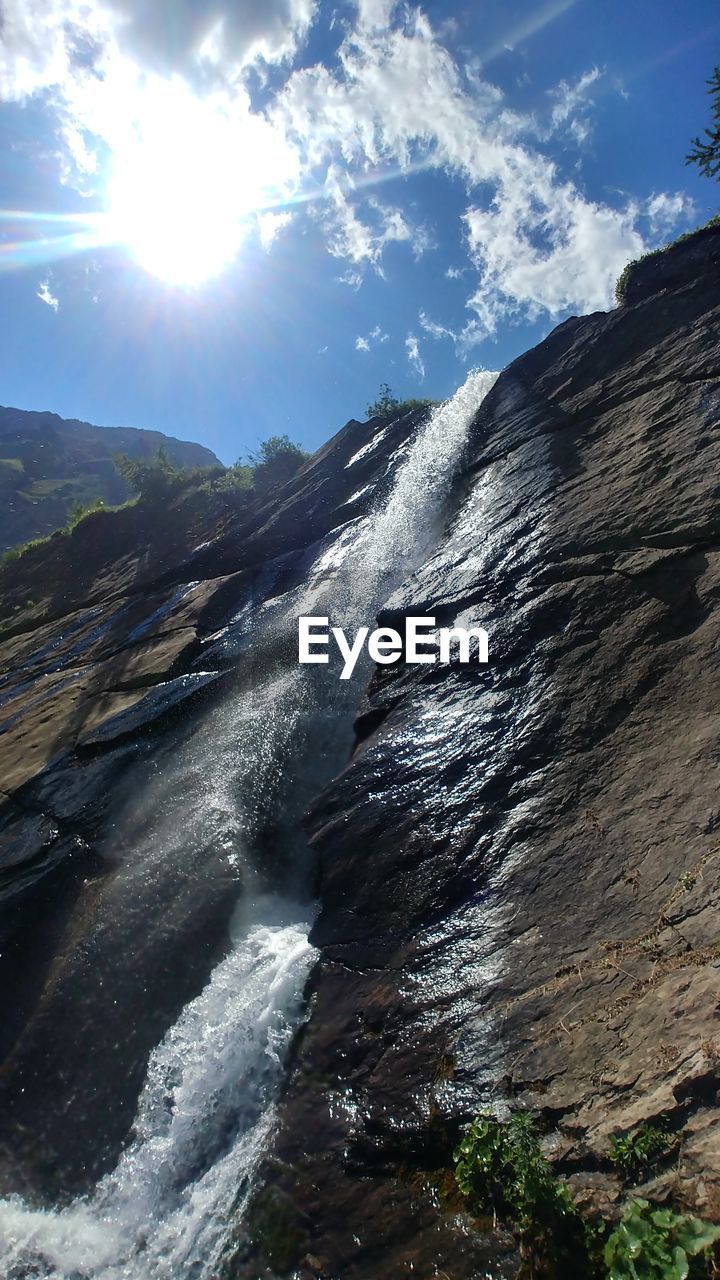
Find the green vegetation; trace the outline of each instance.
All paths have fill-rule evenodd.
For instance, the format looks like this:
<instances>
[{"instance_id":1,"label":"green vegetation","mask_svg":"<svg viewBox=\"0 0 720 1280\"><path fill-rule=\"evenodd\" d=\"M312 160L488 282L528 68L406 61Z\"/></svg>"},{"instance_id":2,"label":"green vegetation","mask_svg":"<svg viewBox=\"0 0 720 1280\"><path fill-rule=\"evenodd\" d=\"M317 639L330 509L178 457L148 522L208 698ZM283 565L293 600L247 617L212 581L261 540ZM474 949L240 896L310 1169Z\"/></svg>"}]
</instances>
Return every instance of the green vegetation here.
<instances>
[{"instance_id":1,"label":"green vegetation","mask_svg":"<svg viewBox=\"0 0 720 1280\"><path fill-rule=\"evenodd\" d=\"M140 498L153 498L165 495L172 489L182 487L193 473L187 470L174 467L169 458L165 447L161 446L153 457L147 460L132 457L122 453L116 454L113 459L116 470L133 492Z\"/></svg>"},{"instance_id":2,"label":"green vegetation","mask_svg":"<svg viewBox=\"0 0 720 1280\"><path fill-rule=\"evenodd\" d=\"M151 509L160 502L197 501L213 501L221 512L231 511L252 502L254 498L262 498L291 478L310 455L284 435L272 437L261 444L257 451L227 469L219 467L187 469L173 466L163 446L153 457L145 459L132 458L126 454L117 454L114 459L115 467L135 496L119 506L106 505L102 498L97 497L86 502L76 501L71 504L65 525L45 537L35 538L6 552L0 563L10 564L34 549L49 543L52 539L70 535L90 516L118 511L130 505L141 504Z\"/></svg>"},{"instance_id":3,"label":"green vegetation","mask_svg":"<svg viewBox=\"0 0 720 1280\"><path fill-rule=\"evenodd\" d=\"M68 533L72 532L83 519L92 512L109 510L103 499L98 497L88 503L84 503L77 501L71 504L68 514L68 518L64 527L64 531Z\"/></svg>"},{"instance_id":4,"label":"green vegetation","mask_svg":"<svg viewBox=\"0 0 720 1280\"><path fill-rule=\"evenodd\" d=\"M584 1224L566 1185L556 1178L551 1166L542 1153L536 1127L529 1112L515 1112L507 1122L500 1122L488 1113L475 1119L454 1152L455 1174L458 1187L477 1211L509 1223L519 1235L523 1259L531 1275L564 1275L572 1264L574 1276L590 1275L587 1264L588 1249Z\"/></svg>"},{"instance_id":5,"label":"green vegetation","mask_svg":"<svg viewBox=\"0 0 720 1280\"><path fill-rule=\"evenodd\" d=\"M625 1179L645 1171L670 1151L678 1143L677 1135L671 1132L666 1116L661 1118L655 1125L642 1126L625 1135L611 1139L610 1161Z\"/></svg>"},{"instance_id":6,"label":"green vegetation","mask_svg":"<svg viewBox=\"0 0 720 1280\"><path fill-rule=\"evenodd\" d=\"M607 1280L685 1280L690 1276L707 1276L706 1256L720 1236L720 1229L690 1215L678 1214L667 1208L653 1208L647 1200L637 1199L630 1202L617 1228L610 1234L603 1251Z\"/></svg>"},{"instance_id":7,"label":"green vegetation","mask_svg":"<svg viewBox=\"0 0 720 1280\"><path fill-rule=\"evenodd\" d=\"M9 549L3 553L1 562L3 565L12 563L30 551L49 542L54 535L47 536L30 540L23 544Z\"/></svg>"},{"instance_id":8,"label":"green vegetation","mask_svg":"<svg viewBox=\"0 0 720 1280\"><path fill-rule=\"evenodd\" d=\"M691 149L686 158L686 164L697 164L702 174L710 178L720 178L720 66L715 66L711 77L707 82L712 103L712 125L704 130L705 139L697 137L693 140Z\"/></svg>"},{"instance_id":9,"label":"green vegetation","mask_svg":"<svg viewBox=\"0 0 720 1280\"><path fill-rule=\"evenodd\" d=\"M253 487L253 467L238 460L218 476L208 483L208 488L215 492L224 493L249 493Z\"/></svg>"},{"instance_id":10,"label":"green vegetation","mask_svg":"<svg viewBox=\"0 0 720 1280\"><path fill-rule=\"evenodd\" d=\"M29 540L25 543L6 551L0 559L0 564L10 564L34 549L47 544L56 538L71 534L86 517L100 512L109 513L120 510L125 506L132 505L134 500L118 506L107 505L102 498L97 497L87 503L73 502L70 507L65 525L48 535Z\"/></svg>"},{"instance_id":11,"label":"green vegetation","mask_svg":"<svg viewBox=\"0 0 720 1280\"><path fill-rule=\"evenodd\" d=\"M619 276L615 288L615 296L618 307L627 304L630 285L640 265L652 260L660 260L662 256L681 244L701 239L708 231L720 226L720 214L714 216L701 226L679 236L675 240L628 263Z\"/></svg>"},{"instance_id":12,"label":"green vegetation","mask_svg":"<svg viewBox=\"0 0 720 1280\"><path fill-rule=\"evenodd\" d=\"M585 1220L574 1202L568 1186L558 1178L542 1152L538 1132L529 1112L515 1112L506 1123L487 1113L476 1117L454 1152L456 1183L474 1213L507 1223L517 1234L520 1244L523 1277L554 1280L624 1280L689 1280L709 1275L710 1252L720 1237L720 1228L687 1214L679 1214L669 1208L653 1208L647 1200L635 1199L628 1202L620 1222L611 1230L606 1222ZM631 1171L650 1163L672 1147L674 1140L665 1123L641 1128L614 1142L611 1159L618 1168Z\"/></svg>"},{"instance_id":13,"label":"green vegetation","mask_svg":"<svg viewBox=\"0 0 720 1280\"><path fill-rule=\"evenodd\" d=\"M434 406L441 402L430 399L412 399L400 400L393 395L391 389L387 383L382 383L377 399L366 406L367 418L396 416L414 409Z\"/></svg>"},{"instance_id":14,"label":"green vegetation","mask_svg":"<svg viewBox=\"0 0 720 1280\"><path fill-rule=\"evenodd\" d=\"M240 461L236 466L251 470L252 487L259 493L266 494L269 490L290 480L311 455L291 441L287 435L271 437L262 443L257 451L248 455L244 463Z\"/></svg>"}]
</instances>

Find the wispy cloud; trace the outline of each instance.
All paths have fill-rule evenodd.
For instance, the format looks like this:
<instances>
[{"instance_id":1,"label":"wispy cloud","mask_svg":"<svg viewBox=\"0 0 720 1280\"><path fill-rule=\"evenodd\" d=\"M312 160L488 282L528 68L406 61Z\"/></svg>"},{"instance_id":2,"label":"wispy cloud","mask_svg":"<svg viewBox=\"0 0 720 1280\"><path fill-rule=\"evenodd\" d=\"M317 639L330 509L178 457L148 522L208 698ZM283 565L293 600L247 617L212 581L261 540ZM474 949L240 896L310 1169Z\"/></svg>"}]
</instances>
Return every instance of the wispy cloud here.
<instances>
[{"instance_id":1,"label":"wispy cloud","mask_svg":"<svg viewBox=\"0 0 720 1280\"><path fill-rule=\"evenodd\" d=\"M380 325L376 325L366 337L358 336L355 341L355 348L357 351L370 352L372 345L380 345L386 343L389 339L389 334L383 331Z\"/></svg>"},{"instance_id":2,"label":"wispy cloud","mask_svg":"<svg viewBox=\"0 0 720 1280\"><path fill-rule=\"evenodd\" d=\"M425 367L420 353L418 340L415 335L410 334L405 340L405 346L408 360L413 370L420 380L423 380L425 376Z\"/></svg>"},{"instance_id":3,"label":"wispy cloud","mask_svg":"<svg viewBox=\"0 0 720 1280\"><path fill-rule=\"evenodd\" d=\"M347 270L340 275L335 277L337 283L345 284L355 291L359 289L363 282L363 277L362 272L355 270Z\"/></svg>"},{"instance_id":4,"label":"wispy cloud","mask_svg":"<svg viewBox=\"0 0 720 1280\"><path fill-rule=\"evenodd\" d=\"M574 82L562 81L550 92L554 102L551 114L551 130L569 135L578 145L584 143L591 134L592 128L590 113L594 105L588 91L603 76L600 68L594 67L584 73Z\"/></svg>"},{"instance_id":5,"label":"wispy cloud","mask_svg":"<svg viewBox=\"0 0 720 1280\"><path fill-rule=\"evenodd\" d=\"M474 348L486 340L487 336L485 329L476 319L472 319L458 329L454 329L433 320L422 310L419 315L419 323L424 332L436 340L449 340L454 344L457 354L463 359L467 359Z\"/></svg>"},{"instance_id":6,"label":"wispy cloud","mask_svg":"<svg viewBox=\"0 0 720 1280\"><path fill-rule=\"evenodd\" d=\"M465 343L494 334L504 319L596 309L611 305L615 280L624 264L647 248L641 201L621 198L614 206L589 199L576 183L563 177L555 162L531 141L538 136L535 121L512 112L500 91L475 74L470 92L457 64L437 39L425 14L409 8L403 27L381 31L358 30L347 35L340 53L339 70L314 65L291 75L275 107L315 163L349 161L359 168L395 162L409 170L417 163L458 174L472 194L463 216L466 248L477 281L466 302L472 316L463 339ZM601 73L594 67L574 84L561 87L556 104L556 127L568 127L575 105L582 103ZM334 252L347 251L354 261L380 259L377 243L349 238L333 242ZM568 4L546 5L537 22L553 20ZM482 193L482 201L471 198L475 189Z\"/></svg>"},{"instance_id":7,"label":"wispy cloud","mask_svg":"<svg viewBox=\"0 0 720 1280\"><path fill-rule=\"evenodd\" d=\"M36 293L37 297L54 311L57 312L60 306L59 299L51 292L49 280L47 279L40 283Z\"/></svg>"},{"instance_id":8,"label":"wispy cloud","mask_svg":"<svg viewBox=\"0 0 720 1280\"><path fill-rule=\"evenodd\" d=\"M696 207L694 201L684 193L676 193L672 195L664 192L651 197L646 204L646 212L652 234L658 236L666 235L681 222L690 222L696 214Z\"/></svg>"}]
</instances>

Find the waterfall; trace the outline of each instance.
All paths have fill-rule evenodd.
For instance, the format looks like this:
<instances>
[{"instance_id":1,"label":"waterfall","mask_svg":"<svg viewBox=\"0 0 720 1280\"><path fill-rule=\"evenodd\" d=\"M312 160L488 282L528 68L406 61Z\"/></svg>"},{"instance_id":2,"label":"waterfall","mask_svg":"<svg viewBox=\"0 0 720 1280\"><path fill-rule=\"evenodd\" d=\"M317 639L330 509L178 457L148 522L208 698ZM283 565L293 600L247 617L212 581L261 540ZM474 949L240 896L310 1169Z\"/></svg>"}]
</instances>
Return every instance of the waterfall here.
<instances>
[{"instance_id":1,"label":"waterfall","mask_svg":"<svg viewBox=\"0 0 720 1280\"><path fill-rule=\"evenodd\" d=\"M252 1191L254 1173L269 1141L288 1047L303 1017L303 991L316 955L308 940L313 915L300 838L292 839L304 806L344 760L350 740L352 713L365 672L359 667L354 681L338 682L338 671L297 666L263 673L262 653L277 628L305 612L322 612L345 624L371 625L377 609L429 548L473 417L497 375L473 372L453 399L437 408L404 448L387 492L380 491L367 516L351 521L317 548L302 585L261 607L251 638L259 648L259 680L232 695L209 716L178 758L158 773L126 826L137 853L115 876L94 941L99 952L118 926L146 928L151 901L158 919L164 904L198 892L197 848L212 848L215 860L202 865L205 876L219 868L233 881L238 902L231 922L228 948L201 993L189 1003L151 1055L130 1139L114 1170L101 1179L90 1194L58 1209L36 1209L17 1195L0 1202L0 1270L5 1280L212 1280ZM287 807L281 843L289 844L288 873L278 893L257 855L258 817L274 805ZM228 631L228 643L241 643L247 631L247 608Z\"/></svg>"}]
</instances>

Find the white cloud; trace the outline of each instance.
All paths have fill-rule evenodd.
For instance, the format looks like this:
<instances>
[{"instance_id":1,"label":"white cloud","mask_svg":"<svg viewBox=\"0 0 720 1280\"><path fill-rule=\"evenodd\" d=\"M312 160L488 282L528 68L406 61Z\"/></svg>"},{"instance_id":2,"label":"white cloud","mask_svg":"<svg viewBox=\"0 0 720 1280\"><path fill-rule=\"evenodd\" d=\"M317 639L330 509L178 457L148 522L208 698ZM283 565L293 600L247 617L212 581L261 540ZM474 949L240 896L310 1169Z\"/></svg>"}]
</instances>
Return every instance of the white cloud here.
<instances>
[{"instance_id":1,"label":"white cloud","mask_svg":"<svg viewBox=\"0 0 720 1280\"><path fill-rule=\"evenodd\" d=\"M445 270L445 277L452 280L456 279L460 279L465 275L465 268L458 268L451 266Z\"/></svg>"},{"instance_id":2,"label":"white cloud","mask_svg":"<svg viewBox=\"0 0 720 1280\"><path fill-rule=\"evenodd\" d=\"M376 325L366 337L358 336L355 341L355 349L358 351L369 352L373 345L380 345L389 341L389 334L383 331L380 325Z\"/></svg>"},{"instance_id":3,"label":"white cloud","mask_svg":"<svg viewBox=\"0 0 720 1280\"><path fill-rule=\"evenodd\" d=\"M356 289L367 269L383 276L387 246L404 246L417 256L432 245L428 230L411 219L407 209L366 194L374 173L410 172L420 166L459 177L470 192L462 224L473 283L467 325L447 335L463 350L492 335L503 320L608 306L619 270L688 213L689 203L681 194L656 193L649 201L620 197L614 205L594 202L542 149L554 132L570 130L578 141L587 135L590 92L601 73L593 67L573 83L563 82L554 93L550 131L543 139L535 119L515 113L500 90L483 78L482 65L460 66L441 43L427 16L410 3L397 7L389 0L357 0L357 26L347 31L332 66L317 64L289 72L280 88L268 93L263 113L254 108L241 77L247 67L286 62L296 53L315 17L318 0L235 0L198 5L195 0L92 0L5 0L0 41L0 94L8 99L46 87L59 114L68 173L91 181L101 141L117 153L132 139L149 92L160 92L160 76L179 75L232 125L236 163L255 176L258 190L271 181L281 190L315 188L323 199L309 205L324 228L328 252L345 264L339 279ZM258 218L261 241L268 246L287 223L287 214L264 212ZM574 0L547 0L529 26L534 30L567 9ZM409 360L422 364L416 339L411 334L406 343ZM450 267L447 278L460 278L461 268Z\"/></svg>"},{"instance_id":4,"label":"white cloud","mask_svg":"<svg viewBox=\"0 0 720 1280\"><path fill-rule=\"evenodd\" d=\"M552 126L556 131L564 126L579 143L584 141L589 135L591 127L586 115L587 108L593 105L587 95L590 88L601 76L601 71L597 66L582 74L574 83L561 81L552 94L555 100L551 115Z\"/></svg>"},{"instance_id":5,"label":"white cloud","mask_svg":"<svg viewBox=\"0 0 720 1280\"><path fill-rule=\"evenodd\" d=\"M268 250L282 230L293 221L293 214L288 212L276 213L269 211L258 214L257 218L260 241L264 249Z\"/></svg>"},{"instance_id":6,"label":"white cloud","mask_svg":"<svg viewBox=\"0 0 720 1280\"><path fill-rule=\"evenodd\" d=\"M480 285L467 303L489 335L494 333L501 318L520 313L533 320L545 311L554 317L567 310L587 311L605 308L611 303L616 279L623 264L643 252L645 245L636 225L640 209L632 203L619 210L587 201L571 183L557 182L551 166L538 164L534 158L520 156L511 158L507 179L488 209L469 208L465 216L469 254L478 269ZM523 181L523 169L528 168L527 181Z\"/></svg>"},{"instance_id":7,"label":"white cloud","mask_svg":"<svg viewBox=\"0 0 720 1280\"><path fill-rule=\"evenodd\" d=\"M74 75L74 66L83 46L89 47L97 36L107 31L107 19L94 9L85 7L80 0L3 0L0 34L0 98L7 100L19 98L43 88L62 84Z\"/></svg>"},{"instance_id":8,"label":"white cloud","mask_svg":"<svg viewBox=\"0 0 720 1280\"><path fill-rule=\"evenodd\" d=\"M414 371L421 381L425 376L425 367L420 353L418 340L414 335L410 334L405 341L405 346L408 359Z\"/></svg>"},{"instance_id":9,"label":"white cloud","mask_svg":"<svg viewBox=\"0 0 720 1280\"><path fill-rule=\"evenodd\" d=\"M122 23L120 39L123 49L143 64L163 73L178 71L190 74L200 61L208 61L227 75L235 75L244 67L261 59L267 62L278 62L292 57L309 30L317 9L316 0L265 0L259 5L256 0L211 1L200 5L191 0L110 0Z\"/></svg>"},{"instance_id":10,"label":"white cloud","mask_svg":"<svg viewBox=\"0 0 720 1280\"><path fill-rule=\"evenodd\" d=\"M362 273L356 270L349 270L334 278L339 283L347 285L355 291L359 289L363 282L363 277Z\"/></svg>"},{"instance_id":11,"label":"white cloud","mask_svg":"<svg viewBox=\"0 0 720 1280\"><path fill-rule=\"evenodd\" d=\"M400 207L387 205L372 196L360 201L354 201L337 165L329 166L324 185L325 202L319 207L318 214L326 231L328 252L353 264L355 268L370 267L383 277L382 257L385 247L392 243L407 243L418 258L431 243L425 227L411 225ZM357 274L353 274L346 282L356 285Z\"/></svg>"},{"instance_id":12,"label":"white cloud","mask_svg":"<svg viewBox=\"0 0 720 1280\"><path fill-rule=\"evenodd\" d=\"M48 306L56 313L59 309L59 299L51 292L50 287L49 280L47 279L40 283L35 295L44 303Z\"/></svg>"},{"instance_id":13,"label":"white cloud","mask_svg":"<svg viewBox=\"0 0 720 1280\"><path fill-rule=\"evenodd\" d=\"M0 91L4 98L15 98L49 86L64 86L107 62L108 54L127 57L145 70L165 76L177 73L196 81L221 77L225 81L235 80L245 67L257 62L277 63L292 57L307 34L317 12L317 0L265 0L261 6L254 0L213 0L200 6L193 0L81 0L4 0L2 11L2 38L0 42Z\"/></svg>"},{"instance_id":14,"label":"white cloud","mask_svg":"<svg viewBox=\"0 0 720 1280\"><path fill-rule=\"evenodd\" d=\"M454 341L457 339L457 335L453 330L434 321L423 311L421 311L419 317L420 324L424 331L436 339L449 338Z\"/></svg>"},{"instance_id":15,"label":"white cloud","mask_svg":"<svg viewBox=\"0 0 720 1280\"><path fill-rule=\"evenodd\" d=\"M472 319L459 329L453 329L432 320L425 312L421 311L419 315L419 322L423 330L435 340L451 340L455 346L457 353L461 358L466 359L470 354L472 349L486 340L487 334L485 327L479 323L477 319Z\"/></svg>"},{"instance_id":16,"label":"white cloud","mask_svg":"<svg viewBox=\"0 0 720 1280\"><path fill-rule=\"evenodd\" d=\"M389 27L392 13L396 6L396 0L357 0L358 22L359 29L372 30L381 30Z\"/></svg>"},{"instance_id":17,"label":"white cloud","mask_svg":"<svg viewBox=\"0 0 720 1280\"><path fill-rule=\"evenodd\" d=\"M580 311L612 305L614 282L625 263L648 247L639 226L643 211L638 201L624 200L615 207L589 200L575 183L562 176L553 160L532 144L535 123L508 110L504 97L475 72L470 93L449 53L439 44L425 15L409 8L403 27L383 32L362 30L349 34L340 51L338 73L317 65L291 75L277 106L310 165L351 165L360 170L395 163L408 170L420 163L460 175L469 187L483 193L471 201L464 217L467 247L478 281L467 303L473 315L462 336L465 344L493 334L502 320L514 316L558 315L571 308ZM594 67L574 84L561 86L555 108L555 126L566 125L601 73ZM379 260L383 247L354 225L354 237L345 233L334 240L333 252L347 252L353 262ZM342 210L345 227L353 211Z\"/></svg>"},{"instance_id":18,"label":"white cloud","mask_svg":"<svg viewBox=\"0 0 720 1280\"><path fill-rule=\"evenodd\" d=\"M681 222L689 222L696 214L696 207L694 201L684 193L676 193L672 195L664 192L653 196L647 201L646 210L651 232L655 236L662 236L667 234Z\"/></svg>"}]
</instances>

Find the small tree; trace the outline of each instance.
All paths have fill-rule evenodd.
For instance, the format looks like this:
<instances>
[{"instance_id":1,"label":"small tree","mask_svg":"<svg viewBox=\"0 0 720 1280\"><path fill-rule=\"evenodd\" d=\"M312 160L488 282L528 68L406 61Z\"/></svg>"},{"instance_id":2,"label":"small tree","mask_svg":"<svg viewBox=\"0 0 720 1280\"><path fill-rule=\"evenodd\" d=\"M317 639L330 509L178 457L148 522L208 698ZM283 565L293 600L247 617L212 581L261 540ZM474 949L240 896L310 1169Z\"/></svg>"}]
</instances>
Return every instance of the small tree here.
<instances>
[{"instance_id":1,"label":"small tree","mask_svg":"<svg viewBox=\"0 0 720 1280\"><path fill-rule=\"evenodd\" d=\"M256 491L263 493L290 480L310 455L286 435L270 437L260 445L258 450L248 455L247 462L253 469L253 486ZM240 459L235 467L241 468L243 464Z\"/></svg>"},{"instance_id":2,"label":"small tree","mask_svg":"<svg viewBox=\"0 0 720 1280\"><path fill-rule=\"evenodd\" d=\"M401 407L401 401L394 396L389 385L386 382L381 384L377 399L367 405L366 412L369 418L378 417L388 417Z\"/></svg>"},{"instance_id":3,"label":"small tree","mask_svg":"<svg viewBox=\"0 0 720 1280\"><path fill-rule=\"evenodd\" d=\"M693 140L692 148L686 157L686 164L697 164L702 174L710 178L720 178L720 66L716 66L711 77L707 82L712 102L712 125L705 130L705 140L699 136Z\"/></svg>"},{"instance_id":4,"label":"small tree","mask_svg":"<svg viewBox=\"0 0 720 1280\"><path fill-rule=\"evenodd\" d=\"M149 460L132 458L128 455L123 453L116 454L113 459L115 467L119 474L126 482L132 491L141 497L153 497L165 492L173 479L177 478L179 473L169 460L165 447L161 445L156 454Z\"/></svg>"}]
</instances>

